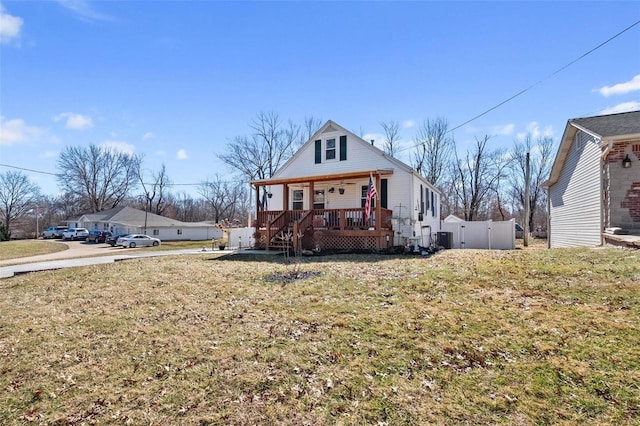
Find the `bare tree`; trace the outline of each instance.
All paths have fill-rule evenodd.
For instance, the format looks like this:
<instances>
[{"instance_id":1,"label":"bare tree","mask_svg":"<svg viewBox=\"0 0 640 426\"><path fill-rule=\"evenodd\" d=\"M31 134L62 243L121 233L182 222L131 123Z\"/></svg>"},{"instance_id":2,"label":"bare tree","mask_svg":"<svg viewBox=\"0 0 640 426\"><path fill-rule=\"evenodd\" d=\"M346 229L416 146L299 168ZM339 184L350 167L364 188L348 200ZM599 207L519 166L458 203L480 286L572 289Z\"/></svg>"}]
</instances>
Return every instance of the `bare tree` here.
<instances>
[{"instance_id":1,"label":"bare tree","mask_svg":"<svg viewBox=\"0 0 640 426\"><path fill-rule=\"evenodd\" d=\"M322 125L321 119L317 119L312 116L304 117L303 126L303 136L304 138L303 143L309 140L319 129Z\"/></svg>"},{"instance_id":2,"label":"bare tree","mask_svg":"<svg viewBox=\"0 0 640 426\"><path fill-rule=\"evenodd\" d=\"M39 195L39 187L31 182L26 174L19 171L8 171L4 173L0 173L0 213L4 230L4 237L10 238L12 230L12 222L26 215L32 209L36 206L36 202Z\"/></svg>"},{"instance_id":3,"label":"bare tree","mask_svg":"<svg viewBox=\"0 0 640 426\"><path fill-rule=\"evenodd\" d=\"M266 179L272 177L276 171L292 154L300 135L300 128L289 122L288 129L283 129L279 117L276 113L259 113L250 126L254 133L249 136L237 136L228 144L226 153L219 155L219 158L232 168L239 171L250 180L259 179ZM262 202L263 208L266 201L266 187L263 187Z\"/></svg>"},{"instance_id":4,"label":"bare tree","mask_svg":"<svg viewBox=\"0 0 640 426\"><path fill-rule=\"evenodd\" d=\"M175 195L171 193L167 195L166 202L166 206L164 212L165 216L185 222L195 222L207 220L207 208L206 201L201 199L195 199L189 194L185 192L181 192Z\"/></svg>"},{"instance_id":5,"label":"bare tree","mask_svg":"<svg viewBox=\"0 0 640 426\"><path fill-rule=\"evenodd\" d=\"M143 191L143 195L145 199L145 211L149 211L158 215L162 215L166 205L166 200L168 193L168 187L172 184L166 172L166 165L163 163L159 171L152 173L151 180L150 182L145 182L145 178L143 175L142 171L139 171L138 178L141 187Z\"/></svg>"},{"instance_id":6,"label":"bare tree","mask_svg":"<svg viewBox=\"0 0 640 426\"><path fill-rule=\"evenodd\" d=\"M415 170L435 186L440 185L448 164L450 163L455 144L453 137L449 135L448 124L444 118L437 118L433 120L428 119L422 123L414 140L415 148L412 158L412 165Z\"/></svg>"},{"instance_id":7,"label":"bare tree","mask_svg":"<svg viewBox=\"0 0 640 426\"><path fill-rule=\"evenodd\" d=\"M242 190L242 184L223 180L219 175L216 175L214 180L202 182L199 186L198 191L207 202L213 214L213 221L218 224L224 219L231 221L234 219L236 203L239 203L239 198L245 193Z\"/></svg>"},{"instance_id":8,"label":"bare tree","mask_svg":"<svg viewBox=\"0 0 640 426\"><path fill-rule=\"evenodd\" d=\"M385 140L384 139L383 151L391 157L395 157L399 149L398 143L400 139L399 128L399 123L394 121L389 121L387 122L381 122L380 124L383 128Z\"/></svg>"},{"instance_id":9,"label":"bare tree","mask_svg":"<svg viewBox=\"0 0 640 426\"><path fill-rule=\"evenodd\" d=\"M482 139L476 138L476 144L472 153L467 151L465 158L460 159L456 152L452 170L453 178L452 188L456 197L456 201L462 208L465 220L470 221L477 220L483 204L488 201L488 197L496 188L508 165L508 161L501 150L488 151L486 146L490 136L486 136Z\"/></svg>"},{"instance_id":10,"label":"bare tree","mask_svg":"<svg viewBox=\"0 0 640 426\"><path fill-rule=\"evenodd\" d=\"M523 141L515 141L513 147L509 178L513 198L518 201L518 207L524 209L525 197L526 154L530 152L530 176L531 176L529 188L529 231L531 232L535 229L534 221L534 217L542 211L546 211L546 192L541 188L541 184L547 179L551 169L554 151L554 143L552 137L540 137L534 142L531 134L527 134ZM538 221L542 223L545 221Z\"/></svg>"},{"instance_id":11,"label":"bare tree","mask_svg":"<svg viewBox=\"0 0 640 426\"><path fill-rule=\"evenodd\" d=\"M115 207L120 203L137 184L141 160L139 157L112 149L91 145L86 148L82 147L68 147L63 150L58 161L59 174L58 181L61 188L69 194L78 194L78 201L86 211L96 212Z\"/></svg>"}]
</instances>

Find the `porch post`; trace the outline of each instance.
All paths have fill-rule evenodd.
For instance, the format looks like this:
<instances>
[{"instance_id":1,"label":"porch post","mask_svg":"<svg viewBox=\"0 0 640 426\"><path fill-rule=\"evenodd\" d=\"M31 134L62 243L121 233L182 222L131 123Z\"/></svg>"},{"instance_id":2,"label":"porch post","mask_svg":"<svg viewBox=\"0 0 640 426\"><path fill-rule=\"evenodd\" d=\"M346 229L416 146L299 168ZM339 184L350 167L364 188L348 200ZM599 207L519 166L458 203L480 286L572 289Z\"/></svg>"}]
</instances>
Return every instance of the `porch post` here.
<instances>
[{"instance_id":1,"label":"porch post","mask_svg":"<svg viewBox=\"0 0 640 426\"><path fill-rule=\"evenodd\" d=\"M312 180L309 185L309 192L308 196L309 204L309 209L313 209L314 201L314 195L315 197L314 190L314 183Z\"/></svg>"},{"instance_id":2,"label":"porch post","mask_svg":"<svg viewBox=\"0 0 640 426\"><path fill-rule=\"evenodd\" d=\"M283 201L282 210L289 210L289 188L288 184L283 184Z\"/></svg>"},{"instance_id":3,"label":"porch post","mask_svg":"<svg viewBox=\"0 0 640 426\"><path fill-rule=\"evenodd\" d=\"M377 194L376 199L376 205L375 209L376 215L375 226L375 230L378 231L381 229L381 220L382 222L381 213L381 205L380 198L381 200L380 192L381 188L380 187L381 181L380 174L376 172L375 178L376 182L375 182Z\"/></svg>"}]
</instances>

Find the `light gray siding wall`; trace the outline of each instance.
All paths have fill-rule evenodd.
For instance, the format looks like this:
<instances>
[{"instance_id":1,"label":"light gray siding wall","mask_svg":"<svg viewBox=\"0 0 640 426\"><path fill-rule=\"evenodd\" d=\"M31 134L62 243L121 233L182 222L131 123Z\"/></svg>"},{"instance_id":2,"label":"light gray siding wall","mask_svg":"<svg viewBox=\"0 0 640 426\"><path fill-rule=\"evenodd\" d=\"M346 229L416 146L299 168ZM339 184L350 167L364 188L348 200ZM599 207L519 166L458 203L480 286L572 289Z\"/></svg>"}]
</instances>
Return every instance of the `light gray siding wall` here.
<instances>
[{"instance_id":1,"label":"light gray siding wall","mask_svg":"<svg viewBox=\"0 0 640 426\"><path fill-rule=\"evenodd\" d=\"M601 245L602 222L601 213L601 184L600 161L601 151L593 137L579 130L574 140L558 181L549 188L550 206L550 248L584 246L596 246Z\"/></svg>"}]
</instances>

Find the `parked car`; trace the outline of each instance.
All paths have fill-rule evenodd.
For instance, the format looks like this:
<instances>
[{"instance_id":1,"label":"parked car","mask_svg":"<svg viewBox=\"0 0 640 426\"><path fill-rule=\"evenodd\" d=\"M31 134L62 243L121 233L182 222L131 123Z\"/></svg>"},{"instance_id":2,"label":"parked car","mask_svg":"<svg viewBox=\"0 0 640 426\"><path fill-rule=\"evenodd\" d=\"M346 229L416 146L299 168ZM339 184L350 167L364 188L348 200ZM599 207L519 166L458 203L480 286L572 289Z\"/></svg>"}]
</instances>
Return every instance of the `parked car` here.
<instances>
[{"instance_id":1,"label":"parked car","mask_svg":"<svg viewBox=\"0 0 640 426\"><path fill-rule=\"evenodd\" d=\"M66 226L52 226L44 230L42 234L43 239L54 238L62 238L62 236L63 232L67 230L69 228Z\"/></svg>"},{"instance_id":2,"label":"parked car","mask_svg":"<svg viewBox=\"0 0 640 426\"><path fill-rule=\"evenodd\" d=\"M63 232L63 237L61 237L65 240L86 240L89 234L89 231L85 228L68 228L67 230Z\"/></svg>"},{"instance_id":3,"label":"parked car","mask_svg":"<svg viewBox=\"0 0 640 426\"><path fill-rule=\"evenodd\" d=\"M113 247L114 246L115 246L118 239L122 237L128 236L130 234L112 234L106 238L105 242Z\"/></svg>"},{"instance_id":4,"label":"parked car","mask_svg":"<svg viewBox=\"0 0 640 426\"><path fill-rule=\"evenodd\" d=\"M116 246L119 246L133 248L141 246L157 246L161 243L160 239L152 237L142 234L131 234L117 239Z\"/></svg>"},{"instance_id":5,"label":"parked car","mask_svg":"<svg viewBox=\"0 0 640 426\"><path fill-rule=\"evenodd\" d=\"M88 236L86 239L87 242L104 243L105 243L107 238L111 236L111 232L107 231L103 231L94 230L90 231Z\"/></svg>"}]
</instances>

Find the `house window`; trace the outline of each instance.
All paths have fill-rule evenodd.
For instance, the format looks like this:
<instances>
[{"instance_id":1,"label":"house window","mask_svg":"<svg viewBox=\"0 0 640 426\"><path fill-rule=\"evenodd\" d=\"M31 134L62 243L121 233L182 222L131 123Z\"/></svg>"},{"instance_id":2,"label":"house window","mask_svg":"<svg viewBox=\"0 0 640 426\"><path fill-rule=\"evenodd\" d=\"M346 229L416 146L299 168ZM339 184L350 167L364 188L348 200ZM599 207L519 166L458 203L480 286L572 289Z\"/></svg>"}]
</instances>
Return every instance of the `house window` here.
<instances>
[{"instance_id":1,"label":"house window","mask_svg":"<svg viewBox=\"0 0 640 426\"><path fill-rule=\"evenodd\" d=\"M323 190L315 190L314 197L314 203L313 208L316 209L324 209L325 207L324 200L325 202L325 191Z\"/></svg>"},{"instance_id":2,"label":"house window","mask_svg":"<svg viewBox=\"0 0 640 426\"><path fill-rule=\"evenodd\" d=\"M182 230L181 229L177 229L177 235L182 235Z\"/></svg>"},{"instance_id":3,"label":"house window","mask_svg":"<svg viewBox=\"0 0 640 426\"><path fill-rule=\"evenodd\" d=\"M294 190L293 193L293 210L303 210L303 190Z\"/></svg>"},{"instance_id":4,"label":"house window","mask_svg":"<svg viewBox=\"0 0 640 426\"><path fill-rule=\"evenodd\" d=\"M326 159L328 160L332 160L336 158L336 140L334 139L328 139L326 142Z\"/></svg>"},{"instance_id":5,"label":"house window","mask_svg":"<svg viewBox=\"0 0 640 426\"><path fill-rule=\"evenodd\" d=\"M159 230L157 229L153 229L153 236L158 236L159 234Z\"/></svg>"},{"instance_id":6,"label":"house window","mask_svg":"<svg viewBox=\"0 0 640 426\"><path fill-rule=\"evenodd\" d=\"M365 185L361 186L361 208L365 208L366 207L366 203L368 192L368 185ZM371 208L375 208L376 202L377 197L372 199Z\"/></svg>"}]
</instances>

